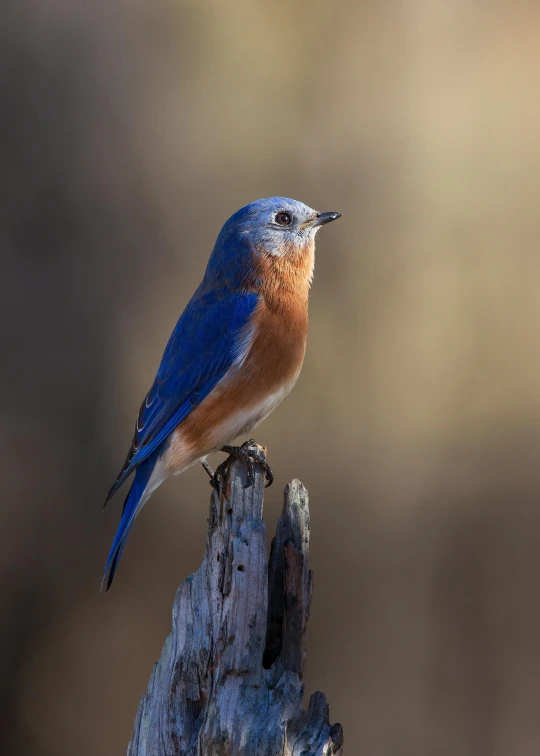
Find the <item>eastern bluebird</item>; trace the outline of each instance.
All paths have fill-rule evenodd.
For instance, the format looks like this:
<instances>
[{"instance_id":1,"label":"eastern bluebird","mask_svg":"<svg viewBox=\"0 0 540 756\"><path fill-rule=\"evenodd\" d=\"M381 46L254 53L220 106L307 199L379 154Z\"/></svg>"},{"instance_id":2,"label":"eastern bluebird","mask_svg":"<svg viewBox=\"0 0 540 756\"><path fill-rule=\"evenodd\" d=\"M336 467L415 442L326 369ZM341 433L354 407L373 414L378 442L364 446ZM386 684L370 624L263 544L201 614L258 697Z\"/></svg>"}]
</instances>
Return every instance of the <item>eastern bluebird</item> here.
<instances>
[{"instance_id":1,"label":"eastern bluebird","mask_svg":"<svg viewBox=\"0 0 540 756\"><path fill-rule=\"evenodd\" d=\"M298 201L280 197L256 200L236 212L223 226L209 260L204 277L181 316L168 342L154 381L140 408L130 449L125 463L107 498L106 504L131 474L135 475L124 505L121 521L109 554L102 583L109 590L129 532L137 515L154 490L170 475L176 475L200 460L209 474L214 475L206 463L206 456L218 449L257 458L257 447L227 447L234 438L252 431L291 391L299 375L305 354L308 326L308 295L314 268L315 235L321 226L340 217L338 212L318 212ZM272 472L266 468L270 483Z\"/></svg>"}]
</instances>

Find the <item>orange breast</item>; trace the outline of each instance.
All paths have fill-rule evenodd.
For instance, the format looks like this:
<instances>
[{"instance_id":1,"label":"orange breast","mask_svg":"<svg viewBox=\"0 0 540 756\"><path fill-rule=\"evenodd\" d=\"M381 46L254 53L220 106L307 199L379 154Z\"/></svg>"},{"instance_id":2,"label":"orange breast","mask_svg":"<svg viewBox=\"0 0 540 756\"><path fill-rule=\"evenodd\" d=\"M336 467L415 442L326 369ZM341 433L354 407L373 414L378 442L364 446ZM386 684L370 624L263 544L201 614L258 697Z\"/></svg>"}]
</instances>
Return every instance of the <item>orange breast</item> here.
<instances>
[{"instance_id":1,"label":"orange breast","mask_svg":"<svg viewBox=\"0 0 540 756\"><path fill-rule=\"evenodd\" d=\"M177 445L177 452L170 450L177 460L202 456L230 441L233 437L254 427L288 392L298 377L305 354L308 326L308 297L313 267L314 248L312 244L303 249L291 250L291 254L283 256L261 256L259 263L261 300L254 317L254 334L248 353L241 366L217 386L211 393L182 423L172 440L171 446Z\"/></svg>"},{"instance_id":2,"label":"orange breast","mask_svg":"<svg viewBox=\"0 0 540 756\"><path fill-rule=\"evenodd\" d=\"M276 397L275 405L286 395L294 383L300 371L304 358L307 334L307 307L303 312L297 307L273 313L263 302L256 314L256 330L247 355L241 366L224 381L184 420L179 429L183 443L187 448L195 450L199 456L225 444L241 433L246 432L260 421L274 405L267 407L267 399L272 403L271 397Z\"/></svg>"}]
</instances>

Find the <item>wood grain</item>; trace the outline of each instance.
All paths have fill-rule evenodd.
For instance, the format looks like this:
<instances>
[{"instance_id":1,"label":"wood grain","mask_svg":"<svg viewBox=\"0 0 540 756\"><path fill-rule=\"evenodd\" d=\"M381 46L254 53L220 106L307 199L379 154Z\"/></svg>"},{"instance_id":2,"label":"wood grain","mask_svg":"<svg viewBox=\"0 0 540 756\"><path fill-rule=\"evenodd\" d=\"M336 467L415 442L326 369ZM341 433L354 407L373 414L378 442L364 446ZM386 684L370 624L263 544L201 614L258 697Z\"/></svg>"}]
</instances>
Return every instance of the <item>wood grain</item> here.
<instances>
[{"instance_id":1,"label":"wood grain","mask_svg":"<svg viewBox=\"0 0 540 756\"><path fill-rule=\"evenodd\" d=\"M234 462L220 494L213 492L211 497L205 557L200 569L181 584L174 599L172 629L152 674L148 688L140 703L127 756L328 756L342 754L343 736L341 725L330 725L327 699L320 691L312 695L306 712L302 708L306 629L312 594L312 575L308 566L310 522L307 491L296 479L285 488L283 509L267 566L266 531L263 516L264 475L257 465L254 485L243 489L246 479L244 465Z\"/></svg>"}]
</instances>

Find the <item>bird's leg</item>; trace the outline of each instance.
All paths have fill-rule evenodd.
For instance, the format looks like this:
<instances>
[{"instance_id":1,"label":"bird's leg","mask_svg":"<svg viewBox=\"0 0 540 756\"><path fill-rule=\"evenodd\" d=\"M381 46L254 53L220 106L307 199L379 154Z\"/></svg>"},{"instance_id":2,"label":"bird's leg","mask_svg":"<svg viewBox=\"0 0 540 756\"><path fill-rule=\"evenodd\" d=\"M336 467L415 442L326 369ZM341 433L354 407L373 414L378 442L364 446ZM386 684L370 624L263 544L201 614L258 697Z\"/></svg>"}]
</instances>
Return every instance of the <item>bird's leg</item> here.
<instances>
[{"instance_id":1,"label":"bird's leg","mask_svg":"<svg viewBox=\"0 0 540 756\"><path fill-rule=\"evenodd\" d=\"M272 471L266 460L265 454L252 438L240 446L233 446L227 445L222 447L221 451L228 453L229 457L217 467L211 482L214 487L219 487L219 478L226 474L233 459L241 459L247 467L248 477L246 488L250 487L253 483L254 479L254 462L258 463L263 467L267 482L265 488L272 484L274 476Z\"/></svg>"},{"instance_id":2,"label":"bird's leg","mask_svg":"<svg viewBox=\"0 0 540 756\"><path fill-rule=\"evenodd\" d=\"M205 471L206 471L210 478L214 478L214 473L212 469L208 463L204 459L201 463Z\"/></svg>"},{"instance_id":3,"label":"bird's leg","mask_svg":"<svg viewBox=\"0 0 540 756\"><path fill-rule=\"evenodd\" d=\"M210 485L216 489L219 493L219 483L216 481L216 477L214 472L208 463L204 459L201 463L204 469L209 476L210 480Z\"/></svg>"}]
</instances>

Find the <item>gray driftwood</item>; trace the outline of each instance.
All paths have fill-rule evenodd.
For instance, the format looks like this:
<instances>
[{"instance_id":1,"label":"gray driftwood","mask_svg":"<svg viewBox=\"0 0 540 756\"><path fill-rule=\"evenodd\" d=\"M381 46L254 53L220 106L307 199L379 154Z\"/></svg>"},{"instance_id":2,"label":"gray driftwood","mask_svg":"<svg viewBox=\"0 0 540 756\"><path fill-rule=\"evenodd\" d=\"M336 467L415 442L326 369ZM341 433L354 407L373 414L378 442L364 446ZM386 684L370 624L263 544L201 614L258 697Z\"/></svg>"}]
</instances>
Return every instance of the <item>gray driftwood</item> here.
<instances>
[{"instance_id":1,"label":"gray driftwood","mask_svg":"<svg viewBox=\"0 0 540 756\"><path fill-rule=\"evenodd\" d=\"M286 486L283 509L272 546L268 567L263 506L264 479L261 467L257 466L254 485L243 489L246 480L244 466L234 462L221 494L212 493L205 557L200 569L179 586L173 606L173 624L138 710L128 756L326 756L342 754L343 737L341 724L329 725L329 708L324 693L313 693L306 712L302 708L306 626L312 593L312 574L308 567L310 521L307 492L298 479Z\"/></svg>"}]
</instances>

